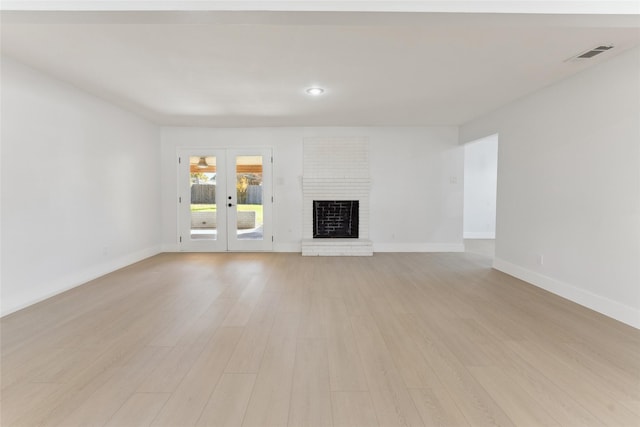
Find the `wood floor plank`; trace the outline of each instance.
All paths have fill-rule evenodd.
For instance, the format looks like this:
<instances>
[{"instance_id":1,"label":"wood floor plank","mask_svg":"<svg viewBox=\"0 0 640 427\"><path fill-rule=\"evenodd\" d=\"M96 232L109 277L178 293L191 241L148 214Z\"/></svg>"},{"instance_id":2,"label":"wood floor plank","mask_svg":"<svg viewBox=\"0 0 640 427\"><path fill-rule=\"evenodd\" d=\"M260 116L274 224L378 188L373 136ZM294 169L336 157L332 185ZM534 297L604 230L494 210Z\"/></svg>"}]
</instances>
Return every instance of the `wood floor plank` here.
<instances>
[{"instance_id":1,"label":"wood floor plank","mask_svg":"<svg viewBox=\"0 0 640 427\"><path fill-rule=\"evenodd\" d=\"M306 426L313 426L324 427L333 425L331 409L331 400L329 378L329 368L326 342L322 339L299 339L297 345L288 423L289 427Z\"/></svg>"},{"instance_id":2,"label":"wood floor plank","mask_svg":"<svg viewBox=\"0 0 640 427\"><path fill-rule=\"evenodd\" d=\"M574 351L591 355L606 364L622 371L628 376L630 380L636 380L640 379L640 346L635 345L625 340L622 341L612 340L604 345L598 345L589 341L572 342L564 343Z\"/></svg>"},{"instance_id":3,"label":"wood floor plank","mask_svg":"<svg viewBox=\"0 0 640 427\"><path fill-rule=\"evenodd\" d=\"M438 342L417 341L425 359L432 367L440 381L451 395L455 396L458 407L468 420L473 420L472 425L487 425L514 426L514 423L484 389L477 382L457 358L447 349L445 344Z\"/></svg>"},{"instance_id":4,"label":"wood floor plank","mask_svg":"<svg viewBox=\"0 0 640 427\"><path fill-rule=\"evenodd\" d=\"M245 326L249 320L254 309L258 303L262 292L265 286L265 280L260 276L254 276L242 293L224 321L222 325L226 327L241 326Z\"/></svg>"},{"instance_id":5,"label":"wood floor plank","mask_svg":"<svg viewBox=\"0 0 640 427\"><path fill-rule=\"evenodd\" d=\"M342 286L339 286L335 297L342 299L346 307L348 316L359 316L368 314L367 301L366 294L368 297L367 290L367 283L370 283L372 279L368 276L372 274L365 264L360 263L356 263L349 271L341 275L341 280L345 282Z\"/></svg>"},{"instance_id":6,"label":"wood floor plank","mask_svg":"<svg viewBox=\"0 0 640 427\"><path fill-rule=\"evenodd\" d=\"M174 391L196 362L205 348L217 331L233 304L233 300L223 299L216 299L200 317L190 324L190 329L184 333L175 346L171 348L169 353L155 368L140 386L137 391L155 393L169 393Z\"/></svg>"},{"instance_id":7,"label":"wood floor plank","mask_svg":"<svg viewBox=\"0 0 640 427\"><path fill-rule=\"evenodd\" d=\"M491 268L491 260L478 254L438 253L377 253L372 257L303 257L294 253L169 253L157 255L0 319L1 395L0 426L47 426L242 425L246 427L316 425L357 426L437 425L460 426L509 425L640 426L640 332Z\"/></svg>"},{"instance_id":8,"label":"wood floor plank","mask_svg":"<svg viewBox=\"0 0 640 427\"><path fill-rule=\"evenodd\" d=\"M308 311L303 315L298 333L298 338L326 338L326 307L329 302L328 298L318 293L310 293L310 302Z\"/></svg>"},{"instance_id":9,"label":"wood floor plank","mask_svg":"<svg viewBox=\"0 0 640 427\"><path fill-rule=\"evenodd\" d=\"M98 350L89 350L70 348L54 348L40 354L37 358L31 359L29 365L24 365L19 369L24 373L22 381L26 381L40 383L65 383L73 372L79 366L84 365L102 352ZM15 379L5 386L9 387L15 383ZM13 369L7 368L11 371Z\"/></svg>"},{"instance_id":10,"label":"wood floor plank","mask_svg":"<svg viewBox=\"0 0 640 427\"><path fill-rule=\"evenodd\" d=\"M623 405L608 392L610 387L606 382L601 382L598 388L594 386L590 377L575 371L572 366L536 343L530 342L510 342L506 343L516 354L541 371L546 372L555 383L567 393L578 395L581 401L588 409L593 414L605 424L622 425L632 425L640 420L633 412Z\"/></svg>"},{"instance_id":11,"label":"wood floor plank","mask_svg":"<svg viewBox=\"0 0 640 427\"><path fill-rule=\"evenodd\" d=\"M369 392L357 391L338 391L331 393L332 399L332 410L334 427L374 427L379 425L374 410Z\"/></svg>"},{"instance_id":12,"label":"wood floor plank","mask_svg":"<svg viewBox=\"0 0 640 427\"><path fill-rule=\"evenodd\" d=\"M544 407L538 403L533 397L513 383L509 377L501 368L493 367L471 367L469 370L482 387L486 390L493 399L517 425L556 426L561 426L558 422L548 414Z\"/></svg>"},{"instance_id":13,"label":"wood floor plank","mask_svg":"<svg viewBox=\"0 0 640 427\"><path fill-rule=\"evenodd\" d=\"M560 425L600 426L605 425L574 398L571 393L566 393L540 370L523 359L508 346L506 342L497 343L490 343L491 349L487 352L492 351L503 374L507 375L511 384L527 392L532 399L547 410Z\"/></svg>"},{"instance_id":14,"label":"wood floor plank","mask_svg":"<svg viewBox=\"0 0 640 427\"><path fill-rule=\"evenodd\" d=\"M624 400L640 400L640 378L639 376L620 369L616 366L585 349L579 351L569 343L554 343L553 352L564 358L578 371L584 373L590 373L601 377L603 381L607 381L614 395L619 399Z\"/></svg>"},{"instance_id":15,"label":"wood floor plank","mask_svg":"<svg viewBox=\"0 0 640 427\"><path fill-rule=\"evenodd\" d=\"M135 304L138 295L144 294L149 283L157 278L148 268L150 264L158 263L157 258L146 260L113 273L107 276L98 278L47 300L2 318L3 329L1 355L4 365L14 356L19 360L25 360L29 355L34 356L34 349L41 349L49 345L70 346L67 340L77 337L84 339L93 337L79 332L88 328L99 329L101 325L108 327L114 323L114 313L128 308L128 304ZM135 274L137 268L143 270L145 274L139 280L129 281ZM129 280L118 280L124 275ZM108 318L112 322L104 322Z\"/></svg>"},{"instance_id":16,"label":"wood floor plank","mask_svg":"<svg viewBox=\"0 0 640 427\"><path fill-rule=\"evenodd\" d=\"M150 310L145 315L139 316L107 347L97 356L78 364L77 368L69 372L62 385L37 406L20 418L18 425L58 425L96 391L100 389L113 375L117 374L122 367L127 365L145 346L145 342L155 335L157 331L166 325L166 321L160 313Z\"/></svg>"},{"instance_id":17,"label":"wood floor plank","mask_svg":"<svg viewBox=\"0 0 640 427\"><path fill-rule=\"evenodd\" d=\"M497 341L488 335L483 333L482 327L473 319L463 318L455 317L457 318L442 319L435 313L421 315L423 320L422 324L428 324L432 325L431 331L435 331L435 336L439 337L439 341L446 343L447 348L454 353L463 365L468 367L477 366L494 366L496 361L490 351L485 350L490 347L486 345L482 346L477 344L495 343Z\"/></svg>"},{"instance_id":18,"label":"wood floor plank","mask_svg":"<svg viewBox=\"0 0 640 427\"><path fill-rule=\"evenodd\" d=\"M404 324L399 320L398 316L388 303L386 298L371 298L370 303L371 311L377 325L380 330L392 358L407 387L410 388L426 388L438 380L435 374L424 358L415 341L416 337L411 334L409 329L405 328ZM413 333L417 333L414 329Z\"/></svg>"},{"instance_id":19,"label":"wood floor plank","mask_svg":"<svg viewBox=\"0 0 640 427\"><path fill-rule=\"evenodd\" d=\"M150 372L155 364L166 356L169 348L163 347L145 347L128 362L116 371L113 376L79 405L66 417L58 424L65 427L82 426L102 426L110 419L136 390L139 385Z\"/></svg>"},{"instance_id":20,"label":"wood floor plank","mask_svg":"<svg viewBox=\"0 0 640 427\"><path fill-rule=\"evenodd\" d=\"M428 388L424 388L410 389L411 396L416 406L423 421L426 426L440 426L444 427L449 426L471 426L460 410L456 405L454 400L447 391L438 381L438 385Z\"/></svg>"},{"instance_id":21,"label":"wood floor plank","mask_svg":"<svg viewBox=\"0 0 640 427\"><path fill-rule=\"evenodd\" d=\"M288 422L294 366L296 354L297 332L299 325L301 313L295 311L291 312L279 312L276 317L267 344L254 387L242 425L246 427L265 426L286 426Z\"/></svg>"},{"instance_id":22,"label":"wood floor plank","mask_svg":"<svg viewBox=\"0 0 640 427\"><path fill-rule=\"evenodd\" d=\"M255 382L256 374L223 374L218 383L200 417L196 424L199 427L237 427L241 426L246 410Z\"/></svg>"},{"instance_id":23,"label":"wood floor plank","mask_svg":"<svg viewBox=\"0 0 640 427\"><path fill-rule=\"evenodd\" d=\"M169 393L134 393L111 418L104 427L145 427L150 425L168 399L170 395Z\"/></svg>"},{"instance_id":24,"label":"wood floor plank","mask_svg":"<svg viewBox=\"0 0 640 427\"><path fill-rule=\"evenodd\" d=\"M637 416L640 418L640 400L626 400L624 401L618 402L623 405Z\"/></svg>"},{"instance_id":25,"label":"wood floor plank","mask_svg":"<svg viewBox=\"0 0 640 427\"><path fill-rule=\"evenodd\" d=\"M329 298L325 307L326 313L327 343L329 366L330 383L332 391L367 391L368 387L359 354L355 338L345 303L340 298Z\"/></svg>"},{"instance_id":26,"label":"wood floor plank","mask_svg":"<svg viewBox=\"0 0 640 427\"><path fill-rule=\"evenodd\" d=\"M242 333L242 328L220 328L212 340L205 348L193 366L166 403L162 410L154 420L152 426L191 426L195 425L207 403Z\"/></svg>"},{"instance_id":27,"label":"wood floor plank","mask_svg":"<svg viewBox=\"0 0 640 427\"><path fill-rule=\"evenodd\" d=\"M53 383L38 383L25 382L16 384L7 392L3 394L0 403L0 425L4 426L23 425L36 425L31 422L29 415L33 413L34 409L41 405L46 406L49 397L61 389L61 385ZM25 414L27 417L25 421Z\"/></svg>"},{"instance_id":28,"label":"wood floor plank","mask_svg":"<svg viewBox=\"0 0 640 427\"><path fill-rule=\"evenodd\" d=\"M259 369L276 316L276 309L279 304L280 294L269 292L263 294L261 301L253 312L251 317L244 329L243 334L234 351L225 369L225 373L257 373Z\"/></svg>"},{"instance_id":29,"label":"wood floor plank","mask_svg":"<svg viewBox=\"0 0 640 427\"><path fill-rule=\"evenodd\" d=\"M222 294L223 290L214 288L201 292L184 310L172 312L170 326L159 332L149 344L153 346L163 346L172 347L185 340L185 336L187 337L193 333L199 325L195 324L204 316L211 316L210 312L213 310L217 311L226 308L226 303L230 300L217 299Z\"/></svg>"},{"instance_id":30,"label":"wood floor plank","mask_svg":"<svg viewBox=\"0 0 640 427\"><path fill-rule=\"evenodd\" d=\"M43 336L39 332L35 335L41 339L33 341L29 336L30 345L18 346L16 351L2 357L2 366L3 370L2 385L3 389L20 380L32 380L31 375L39 371L55 357L56 353L60 353L65 349L95 350L104 352L108 352L113 345L123 340L122 330L128 326L141 324L146 325L147 318L157 316L157 314L134 311L120 315L119 310L101 310L95 314L95 319L73 316L72 319L77 319L78 323L70 321L61 325L59 331ZM89 357L79 363L86 366L94 362L93 358ZM156 297L149 302L154 306L160 297ZM3 326L3 331L8 328Z\"/></svg>"},{"instance_id":31,"label":"wood floor plank","mask_svg":"<svg viewBox=\"0 0 640 427\"><path fill-rule=\"evenodd\" d=\"M424 425L418 413L400 374L397 370L381 335L375 325L375 321L369 316L352 317L352 324L368 386L374 405L378 421L383 426L420 426Z\"/></svg>"}]
</instances>

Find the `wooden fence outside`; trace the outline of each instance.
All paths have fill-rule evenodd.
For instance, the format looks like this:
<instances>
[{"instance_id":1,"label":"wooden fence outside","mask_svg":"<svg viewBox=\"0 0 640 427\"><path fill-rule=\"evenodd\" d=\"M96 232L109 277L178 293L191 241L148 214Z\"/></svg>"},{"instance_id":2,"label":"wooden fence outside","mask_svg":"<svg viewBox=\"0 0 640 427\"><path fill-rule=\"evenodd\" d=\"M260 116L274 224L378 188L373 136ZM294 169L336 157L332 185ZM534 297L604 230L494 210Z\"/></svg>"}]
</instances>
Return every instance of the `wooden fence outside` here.
<instances>
[{"instance_id":1,"label":"wooden fence outside","mask_svg":"<svg viewBox=\"0 0 640 427\"><path fill-rule=\"evenodd\" d=\"M208 184L192 184L191 189L191 204L216 204L216 186ZM237 203L240 204L259 205L263 203L262 192L262 186L256 185L249 185L245 192L239 193Z\"/></svg>"}]
</instances>

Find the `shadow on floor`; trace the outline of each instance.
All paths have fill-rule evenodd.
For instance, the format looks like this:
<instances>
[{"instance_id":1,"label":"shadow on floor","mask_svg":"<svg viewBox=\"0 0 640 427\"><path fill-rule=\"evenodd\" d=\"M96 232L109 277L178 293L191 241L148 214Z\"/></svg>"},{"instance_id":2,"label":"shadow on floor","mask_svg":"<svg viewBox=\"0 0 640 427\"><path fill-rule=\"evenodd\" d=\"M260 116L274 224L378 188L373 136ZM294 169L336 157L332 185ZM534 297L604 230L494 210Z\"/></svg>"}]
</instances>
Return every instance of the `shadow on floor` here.
<instances>
[{"instance_id":1,"label":"shadow on floor","mask_svg":"<svg viewBox=\"0 0 640 427\"><path fill-rule=\"evenodd\" d=\"M487 257L494 258L495 254L495 239L464 239L465 251L466 253L470 253L487 256Z\"/></svg>"}]
</instances>

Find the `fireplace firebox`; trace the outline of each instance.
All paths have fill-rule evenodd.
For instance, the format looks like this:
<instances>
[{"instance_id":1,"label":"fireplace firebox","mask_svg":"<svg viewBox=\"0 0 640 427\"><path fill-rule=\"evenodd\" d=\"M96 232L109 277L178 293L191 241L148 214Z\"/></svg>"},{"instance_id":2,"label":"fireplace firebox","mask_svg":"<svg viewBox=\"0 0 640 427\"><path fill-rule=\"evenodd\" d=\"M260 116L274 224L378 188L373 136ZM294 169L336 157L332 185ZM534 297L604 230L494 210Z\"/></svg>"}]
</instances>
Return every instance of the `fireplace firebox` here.
<instances>
[{"instance_id":1,"label":"fireplace firebox","mask_svg":"<svg viewBox=\"0 0 640 427\"><path fill-rule=\"evenodd\" d=\"M322 201L313 200L313 238L358 238L359 206L359 201L356 200Z\"/></svg>"}]
</instances>

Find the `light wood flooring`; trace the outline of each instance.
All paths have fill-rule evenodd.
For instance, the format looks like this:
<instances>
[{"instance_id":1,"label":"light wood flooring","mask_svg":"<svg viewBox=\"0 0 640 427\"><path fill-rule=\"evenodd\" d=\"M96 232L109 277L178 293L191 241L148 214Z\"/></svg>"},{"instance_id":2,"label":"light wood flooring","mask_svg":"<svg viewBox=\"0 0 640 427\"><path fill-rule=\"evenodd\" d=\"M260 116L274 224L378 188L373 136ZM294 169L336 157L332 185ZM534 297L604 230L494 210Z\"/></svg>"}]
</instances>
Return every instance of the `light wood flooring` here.
<instances>
[{"instance_id":1,"label":"light wood flooring","mask_svg":"<svg viewBox=\"0 0 640 427\"><path fill-rule=\"evenodd\" d=\"M377 254L373 257L331 258L269 253L265 254L162 254L99 279L2 319L2 426L292 426L480 426L487 425L640 426L640 332L489 268L490 258L474 254Z\"/></svg>"},{"instance_id":2,"label":"light wood flooring","mask_svg":"<svg viewBox=\"0 0 640 427\"><path fill-rule=\"evenodd\" d=\"M479 255L483 255L494 259L495 253L495 239L465 239L464 242L465 248L465 252L469 253L473 253Z\"/></svg>"}]
</instances>

